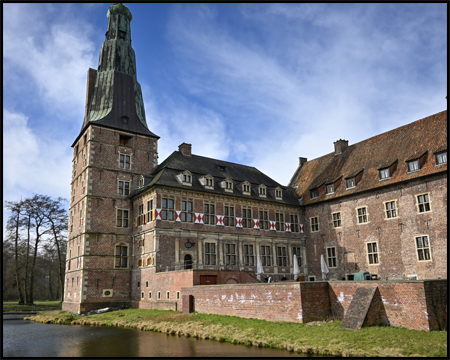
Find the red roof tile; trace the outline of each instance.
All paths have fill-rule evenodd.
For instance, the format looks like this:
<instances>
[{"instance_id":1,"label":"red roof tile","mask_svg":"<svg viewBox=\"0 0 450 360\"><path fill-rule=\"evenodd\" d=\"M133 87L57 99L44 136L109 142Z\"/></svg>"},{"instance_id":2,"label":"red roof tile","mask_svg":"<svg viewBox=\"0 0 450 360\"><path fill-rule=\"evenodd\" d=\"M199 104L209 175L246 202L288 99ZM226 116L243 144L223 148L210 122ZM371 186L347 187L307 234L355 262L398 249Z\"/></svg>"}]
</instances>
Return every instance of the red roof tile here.
<instances>
[{"instance_id":1,"label":"red roof tile","mask_svg":"<svg viewBox=\"0 0 450 360\"><path fill-rule=\"evenodd\" d=\"M447 171L447 164L436 166L434 157L434 153L447 150L447 110L373 137L347 147L342 154L337 155L333 152L305 163L296 174L290 185L297 186L297 195L302 198L304 205L310 204L392 184L443 171ZM355 188L347 190L345 181L341 181L333 194L326 195L323 189L316 199L310 200L310 190L326 183L330 183L342 176L345 179L356 175L363 170L361 178ZM417 159L423 155L426 159L420 171L408 173L407 161ZM379 169L391 166L395 169L389 179L379 180Z\"/></svg>"}]
</instances>

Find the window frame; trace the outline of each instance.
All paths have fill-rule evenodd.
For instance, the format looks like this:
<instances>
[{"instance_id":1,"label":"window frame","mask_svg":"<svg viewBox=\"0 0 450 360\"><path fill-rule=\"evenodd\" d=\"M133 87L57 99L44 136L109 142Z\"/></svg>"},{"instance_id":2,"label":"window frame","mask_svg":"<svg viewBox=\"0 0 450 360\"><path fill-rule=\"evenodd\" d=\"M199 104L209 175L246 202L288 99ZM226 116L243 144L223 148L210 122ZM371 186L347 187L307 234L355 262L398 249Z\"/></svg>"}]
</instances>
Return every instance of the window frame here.
<instances>
[{"instance_id":1,"label":"window frame","mask_svg":"<svg viewBox=\"0 0 450 360\"><path fill-rule=\"evenodd\" d=\"M277 245L277 265L280 266L289 266L288 258L287 253L287 247L284 245Z\"/></svg>"},{"instance_id":2,"label":"window frame","mask_svg":"<svg viewBox=\"0 0 450 360\"><path fill-rule=\"evenodd\" d=\"M310 198L311 200L314 199L318 198L319 194L319 189L317 188L313 188L315 189L310 189Z\"/></svg>"},{"instance_id":3,"label":"window frame","mask_svg":"<svg viewBox=\"0 0 450 360\"><path fill-rule=\"evenodd\" d=\"M269 214L268 210L259 210L259 214L260 228L262 230L269 230Z\"/></svg>"},{"instance_id":4,"label":"window frame","mask_svg":"<svg viewBox=\"0 0 450 360\"><path fill-rule=\"evenodd\" d=\"M254 245L252 244L243 244L243 252L244 262L244 266L251 266L251 267L255 266L254 255L255 257L254 249ZM248 251L251 250L251 252Z\"/></svg>"},{"instance_id":5,"label":"window frame","mask_svg":"<svg viewBox=\"0 0 450 360\"><path fill-rule=\"evenodd\" d=\"M128 262L129 254L129 245L125 243L116 243L114 249L114 268L119 269L128 269L129 267L129 260ZM122 253L124 248L126 250L126 254ZM118 261L120 266L116 265ZM117 251L119 247L119 254ZM124 264L124 260L125 262L125 267Z\"/></svg>"},{"instance_id":6,"label":"window frame","mask_svg":"<svg viewBox=\"0 0 450 360\"><path fill-rule=\"evenodd\" d=\"M416 159L407 162L407 173L411 173L419 171L421 168L420 163L420 159Z\"/></svg>"},{"instance_id":7,"label":"window frame","mask_svg":"<svg viewBox=\"0 0 450 360\"><path fill-rule=\"evenodd\" d=\"M272 260L271 262L272 257L271 252L271 245L263 244L260 245L261 255L261 260L262 266L272 266Z\"/></svg>"},{"instance_id":8,"label":"window frame","mask_svg":"<svg viewBox=\"0 0 450 360\"><path fill-rule=\"evenodd\" d=\"M267 196L267 187L263 184L262 184L258 186L258 193L259 197L266 198Z\"/></svg>"},{"instance_id":9,"label":"window frame","mask_svg":"<svg viewBox=\"0 0 450 360\"><path fill-rule=\"evenodd\" d=\"M388 168L379 169L379 180L385 180L391 178L391 172L390 167L386 167Z\"/></svg>"},{"instance_id":10,"label":"window frame","mask_svg":"<svg viewBox=\"0 0 450 360\"><path fill-rule=\"evenodd\" d=\"M126 154L124 153L120 153L119 151L119 168L127 170L130 170L131 168L131 155ZM128 168L127 166L128 163Z\"/></svg>"},{"instance_id":11,"label":"window frame","mask_svg":"<svg viewBox=\"0 0 450 360\"><path fill-rule=\"evenodd\" d=\"M299 233L299 225L298 214L290 214L291 232Z\"/></svg>"},{"instance_id":12,"label":"window frame","mask_svg":"<svg viewBox=\"0 0 450 360\"><path fill-rule=\"evenodd\" d=\"M368 265L378 265L380 264L380 260L379 251L378 241L373 241L369 242L366 242L366 246L367 260ZM374 248L374 244L375 246L375 251Z\"/></svg>"},{"instance_id":13,"label":"window frame","mask_svg":"<svg viewBox=\"0 0 450 360\"><path fill-rule=\"evenodd\" d=\"M253 208L249 207L242 206L241 208L242 214L242 218L243 228L253 228L253 226L252 219L253 221L252 214L252 209Z\"/></svg>"},{"instance_id":14,"label":"window frame","mask_svg":"<svg viewBox=\"0 0 450 360\"><path fill-rule=\"evenodd\" d=\"M175 221L175 199L172 199L168 197L166 198L162 198L161 201L161 219L165 221ZM169 206L173 205L172 206L172 207Z\"/></svg>"},{"instance_id":15,"label":"window frame","mask_svg":"<svg viewBox=\"0 0 450 360\"><path fill-rule=\"evenodd\" d=\"M313 232L318 232L320 231L319 222L319 217L317 216L310 218L310 231Z\"/></svg>"},{"instance_id":16,"label":"window frame","mask_svg":"<svg viewBox=\"0 0 450 360\"><path fill-rule=\"evenodd\" d=\"M207 225L216 225L216 207L215 203L209 202L205 202L204 200L203 205L204 213L204 224ZM211 209L212 206L212 211Z\"/></svg>"},{"instance_id":17,"label":"window frame","mask_svg":"<svg viewBox=\"0 0 450 360\"><path fill-rule=\"evenodd\" d=\"M447 151L443 151L441 152L435 153L435 165L438 166L447 164ZM438 159L442 159L442 163L440 160ZM445 162L444 160L445 158Z\"/></svg>"},{"instance_id":18,"label":"window frame","mask_svg":"<svg viewBox=\"0 0 450 360\"><path fill-rule=\"evenodd\" d=\"M363 225L368 223L368 215L367 206L361 206L363 207L356 208L357 222L358 225ZM361 215L359 211L360 210L364 210L364 211ZM365 221L361 221L361 219L365 219Z\"/></svg>"},{"instance_id":19,"label":"window frame","mask_svg":"<svg viewBox=\"0 0 450 360\"><path fill-rule=\"evenodd\" d=\"M217 246L216 242L212 242L206 241L204 243L204 249L203 253L204 257L204 265L213 266L217 265Z\"/></svg>"},{"instance_id":20,"label":"window frame","mask_svg":"<svg viewBox=\"0 0 450 360\"><path fill-rule=\"evenodd\" d=\"M130 218L129 217L130 213L129 209L116 209L116 227L119 228L128 228L129 226L129 222ZM126 226L124 226L124 220L126 220ZM125 218L125 211L127 216ZM119 219L120 221L120 226L119 223ZM120 214L120 218L119 216Z\"/></svg>"},{"instance_id":21,"label":"window frame","mask_svg":"<svg viewBox=\"0 0 450 360\"><path fill-rule=\"evenodd\" d=\"M130 194L130 181L120 180L118 180L118 195L126 196ZM121 185L122 182L122 187ZM122 190L122 194L121 192Z\"/></svg>"},{"instance_id":22,"label":"window frame","mask_svg":"<svg viewBox=\"0 0 450 360\"><path fill-rule=\"evenodd\" d=\"M334 194L335 191L335 187L333 182L332 184L330 184L326 185L326 195Z\"/></svg>"},{"instance_id":23,"label":"window frame","mask_svg":"<svg viewBox=\"0 0 450 360\"><path fill-rule=\"evenodd\" d=\"M426 213L428 213L432 211L431 208L431 204L430 193L428 192L426 193L424 193L416 195L415 194L416 202L417 213L421 214ZM425 196L427 199L427 201L421 202L419 200L423 195L425 201ZM425 208L421 211L421 207ZM428 210L426 209L427 207L428 209Z\"/></svg>"},{"instance_id":24,"label":"window frame","mask_svg":"<svg viewBox=\"0 0 450 360\"><path fill-rule=\"evenodd\" d=\"M397 199L393 200L391 200L383 202L384 206L385 219L387 220L394 219L398 218L398 210ZM393 217L392 215L393 211L395 213ZM394 207L390 207L392 206L393 203L394 205ZM390 206L389 210L388 207L388 206Z\"/></svg>"},{"instance_id":25,"label":"window frame","mask_svg":"<svg viewBox=\"0 0 450 360\"><path fill-rule=\"evenodd\" d=\"M225 246L225 265L229 266L233 266L237 265L236 244L234 243L226 243Z\"/></svg>"},{"instance_id":26,"label":"window frame","mask_svg":"<svg viewBox=\"0 0 450 360\"><path fill-rule=\"evenodd\" d=\"M302 251L302 247L300 246L292 246L292 254L297 256L297 261L299 268L302 267L302 258L303 260Z\"/></svg>"},{"instance_id":27,"label":"window frame","mask_svg":"<svg viewBox=\"0 0 450 360\"><path fill-rule=\"evenodd\" d=\"M336 246L335 246L326 247L327 264L328 268L337 268L338 266L337 255Z\"/></svg>"},{"instance_id":28,"label":"window frame","mask_svg":"<svg viewBox=\"0 0 450 360\"><path fill-rule=\"evenodd\" d=\"M149 199L148 201L147 199L147 222L153 221L153 199Z\"/></svg>"},{"instance_id":29,"label":"window frame","mask_svg":"<svg viewBox=\"0 0 450 360\"><path fill-rule=\"evenodd\" d=\"M233 227L235 227L235 209L234 205L224 205L224 226Z\"/></svg>"},{"instance_id":30,"label":"window frame","mask_svg":"<svg viewBox=\"0 0 450 360\"><path fill-rule=\"evenodd\" d=\"M416 257L418 262L429 262L433 260L432 258L431 249L431 243L428 235L419 235L414 237L415 246L416 250ZM426 238L426 241L428 246L421 246L419 249L418 239L421 239L423 245L423 239ZM420 259L420 254L422 250L424 259ZM428 259L426 259L426 253L428 253Z\"/></svg>"},{"instance_id":31,"label":"window frame","mask_svg":"<svg viewBox=\"0 0 450 360\"><path fill-rule=\"evenodd\" d=\"M356 186L356 176L352 177L351 177L347 179L345 179L346 181L346 190L355 188ZM352 186L348 186L350 181L352 183L354 184Z\"/></svg>"},{"instance_id":32,"label":"window frame","mask_svg":"<svg viewBox=\"0 0 450 360\"><path fill-rule=\"evenodd\" d=\"M283 212L278 212L278 210L275 214L276 230L277 231L285 231L285 213Z\"/></svg>"},{"instance_id":33,"label":"window frame","mask_svg":"<svg viewBox=\"0 0 450 360\"><path fill-rule=\"evenodd\" d=\"M182 203L181 212L181 221L184 222L188 222L192 223L194 220L194 210L193 201L186 200L182 200L181 203Z\"/></svg>"},{"instance_id":34,"label":"window frame","mask_svg":"<svg viewBox=\"0 0 450 360\"><path fill-rule=\"evenodd\" d=\"M338 212L334 212L330 215L332 215L332 220L333 228L341 228L342 226L342 222L341 213L340 211Z\"/></svg>"}]
</instances>

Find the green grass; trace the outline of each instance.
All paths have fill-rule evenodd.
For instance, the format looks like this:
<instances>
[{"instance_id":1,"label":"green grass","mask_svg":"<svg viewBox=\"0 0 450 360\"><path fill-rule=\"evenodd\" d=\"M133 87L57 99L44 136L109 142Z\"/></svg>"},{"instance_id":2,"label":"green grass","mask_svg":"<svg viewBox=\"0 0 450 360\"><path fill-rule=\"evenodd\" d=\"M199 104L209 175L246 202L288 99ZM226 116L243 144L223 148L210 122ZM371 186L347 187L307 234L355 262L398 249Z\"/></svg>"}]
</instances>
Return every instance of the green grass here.
<instances>
[{"instance_id":1,"label":"green grass","mask_svg":"<svg viewBox=\"0 0 450 360\"><path fill-rule=\"evenodd\" d=\"M379 356L386 357L409 356L447 357L447 331L437 331L429 332L389 327L366 327L356 331L347 330L341 327L341 322L319 322L307 324L270 322L262 320L205 314L183 314L171 311L127 309L107 313L87 316L77 316L64 312L57 312L41 314L28 318L38 322L80 325L132 327L133 328L163 332L168 334L193 337L233 343L281 349L309 354L317 354L335 356L367 356L372 357Z\"/></svg>"},{"instance_id":2,"label":"green grass","mask_svg":"<svg viewBox=\"0 0 450 360\"><path fill-rule=\"evenodd\" d=\"M11 312L24 311L39 310L37 311L44 310L60 310L61 308L61 302L59 301L35 301L34 304L36 306L28 305L20 305L16 302L3 302L3 312Z\"/></svg>"}]
</instances>

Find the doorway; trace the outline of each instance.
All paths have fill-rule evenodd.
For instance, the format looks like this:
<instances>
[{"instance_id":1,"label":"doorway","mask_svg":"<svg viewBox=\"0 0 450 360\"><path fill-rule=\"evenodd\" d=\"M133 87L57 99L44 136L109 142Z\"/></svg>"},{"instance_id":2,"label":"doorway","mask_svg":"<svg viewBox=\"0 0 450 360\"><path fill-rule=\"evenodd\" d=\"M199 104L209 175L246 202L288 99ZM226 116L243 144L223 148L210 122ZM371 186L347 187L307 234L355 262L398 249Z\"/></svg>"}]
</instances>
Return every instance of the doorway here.
<instances>
[{"instance_id":1,"label":"doorway","mask_svg":"<svg viewBox=\"0 0 450 360\"><path fill-rule=\"evenodd\" d=\"M184 256L184 269L192 269L192 259L191 255L188 255L188 254Z\"/></svg>"}]
</instances>

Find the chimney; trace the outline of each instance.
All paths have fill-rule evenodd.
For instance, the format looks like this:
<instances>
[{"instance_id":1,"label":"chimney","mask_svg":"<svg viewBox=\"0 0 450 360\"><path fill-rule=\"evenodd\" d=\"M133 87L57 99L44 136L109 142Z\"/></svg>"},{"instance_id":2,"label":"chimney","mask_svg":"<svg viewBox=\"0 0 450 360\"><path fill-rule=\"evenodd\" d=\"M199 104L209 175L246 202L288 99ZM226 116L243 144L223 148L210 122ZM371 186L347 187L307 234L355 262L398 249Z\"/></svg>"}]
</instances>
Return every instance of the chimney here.
<instances>
[{"instance_id":1,"label":"chimney","mask_svg":"<svg viewBox=\"0 0 450 360\"><path fill-rule=\"evenodd\" d=\"M347 140L340 139L335 142L334 143L335 151L335 155L339 155L344 152L344 151L348 146L348 140Z\"/></svg>"},{"instance_id":2,"label":"chimney","mask_svg":"<svg viewBox=\"0 0 450 360\"><path fill-rule=\"evenodd\" d=\"M180 145L179 146L179 150L183 155L187 156L191 156L192 145L187 143L184 143L184 142Z\"/></svg>"},{"instance_id":3,"label":"chimney","mask_svg":"<svg viewBox=\"0 0 450 360\"><path fill-rule=\"evenodd\" d=\"M307 162L307 158L301 157L299 157L299 166L301 166L303 165Z\"/></svg>"}]
</instances>

